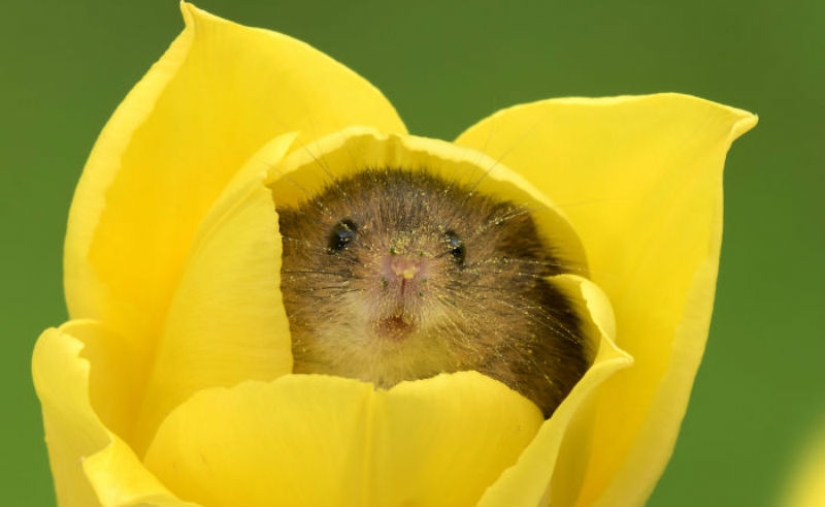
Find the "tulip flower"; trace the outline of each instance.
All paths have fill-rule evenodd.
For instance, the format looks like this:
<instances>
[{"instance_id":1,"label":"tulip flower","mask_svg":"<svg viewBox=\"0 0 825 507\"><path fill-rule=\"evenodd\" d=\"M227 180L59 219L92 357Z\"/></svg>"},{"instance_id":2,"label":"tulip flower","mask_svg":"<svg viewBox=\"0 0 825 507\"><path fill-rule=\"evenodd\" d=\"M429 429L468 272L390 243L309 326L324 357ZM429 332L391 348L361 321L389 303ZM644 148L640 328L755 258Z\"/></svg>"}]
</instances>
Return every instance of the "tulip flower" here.
<instances>
[{"instance_id":1,"label":"tulip flower","mask_svg":"<svg viewBox=\"0 0 825 507\"><path fill-rule=\"evenodd\" d=\"M42 334L33 353L33 377L42 406L48 450L59 503L63 505L625 505L644 504L670 457L706 341L713 302L722 233L722 170L729 145L757 122L746 112L681 94L547 100L504 109L470 127L452 143L410 135L388 100L364 79L322 53L285 35L237 25L182 3L186 29L120 105L100 135L83 172L70 211L65 248L65 292L71 320ZM578 307L593 360L589 370L548 420L534 404L499 382L472 371L440 375L379 390L368 383L333 376L293 374L289 326L280 291L281 240L275 206L297 202L321 187L327 178L374 166L427 167L453 180L486 173L479 190L529 206L543 234L579 268L552 280Z\"/></svg>"}]
</instances>

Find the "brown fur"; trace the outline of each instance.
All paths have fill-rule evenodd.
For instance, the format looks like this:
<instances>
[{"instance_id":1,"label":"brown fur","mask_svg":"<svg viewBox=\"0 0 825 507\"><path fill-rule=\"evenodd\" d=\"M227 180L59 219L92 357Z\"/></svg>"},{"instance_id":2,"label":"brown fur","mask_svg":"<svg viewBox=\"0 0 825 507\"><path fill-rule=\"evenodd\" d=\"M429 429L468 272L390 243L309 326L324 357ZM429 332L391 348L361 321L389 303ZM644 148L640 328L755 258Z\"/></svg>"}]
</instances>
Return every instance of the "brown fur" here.
<instances>
[{"instance_id":1,"label":"brown fur","mask_svg":"<svg viewBox=\"0 0 825 507\"><path fill-rule=\"evenodd\" d=\"M561 265L539 236L532 218L525 208L485 197L423 171L383 169L363 171L333 184L297 208L278 208L283 244L282 290L292 333L296 372L323 373L358 378L385 388L403 380L425 378L444 372L475 370L499 380L535 402L548 418L588 368L579 319L567 298L543 278L563 272ZM356 228L351 243L339 250L329 247L337 226L345 219ZM415 277L388 276L388 264L405 261L421 269ZM463 242L463 263L459 254L449 235Z\"/></svg>"}]
</instances>

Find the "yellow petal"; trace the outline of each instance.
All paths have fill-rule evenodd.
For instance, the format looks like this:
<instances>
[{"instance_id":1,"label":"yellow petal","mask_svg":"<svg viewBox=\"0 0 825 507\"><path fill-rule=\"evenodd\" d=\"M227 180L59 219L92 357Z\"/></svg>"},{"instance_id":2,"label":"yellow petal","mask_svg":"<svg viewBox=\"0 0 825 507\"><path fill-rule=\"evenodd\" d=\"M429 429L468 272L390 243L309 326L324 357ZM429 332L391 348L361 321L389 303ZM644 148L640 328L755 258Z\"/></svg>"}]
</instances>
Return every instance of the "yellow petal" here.
<instances>
[{"instance_id":1,"label":"yellow petal","mask_svg":"<svg viewBox=\"0 0 825 507\"><path fill-rule=\"evenodd\" d=\"M825 505L825 468L825 426L821 426L805 440L805 446L798 459L798 463L794 466L780 505L802 507L820 507Z\"/></svg>"},{"instance_id":2,"label":"yellow petal","mask_svg":"<svg viewBox=\"0 0 825 507\"><path fill-rule=\"evenodd\" d=\"M315 141L312 151L296 150L272 168L268 182L273 191L273 198L278 205L294 205L323 189L334 178L341 178L367 168L394 168L416 170L426 169L449 180L462 183L482 193L526 206L547 237L551 238L557 255L569 265L569 269L586 274L586 261L581 242L562 211L539 190L523 177L478 151L459 147L443 141L408 135L382 134L370 128L352 127Z\"/></svg>"},{"instance_id":3,"label":"yellow petal","mask_svg":"<svg viewBox=\"0 0 825 507\"><path fill-rule=\"evenodd\" d=\"M183 273L167 312L138 419L135 438L130 442L139 454L144 451L157 426L170 410L197 391L208 387L233 385L246 380L270 380L293 371L289 327L280 292L281 243L278 234L278 221L270 191L261 183L269 166L281 158L294 139L291 134L274 139L254 156L229 184L206 215L193 240Z\"/></svg>"},{"instance_id":4,"label":"yellow petal","mask_svg":"<svg viewBox=\"0 0 825 507\"><path fill-rule=\"evenodd\" d=\"M730 143L757 123L749 113L687 96L667 94L642 97L550 100L511 108L493 115L462 134L456 143L479 149L512 168L557 202L569 217L586 248L593 280L607 292L617 316L617 344L636 358L635 366L609 379L594 414L595 438L578 504L635 505L645 502L670 456L706 340L714 294L722 229L722 167Z\"/></svg>"},{"instance_id":5,"label":"yellow petal","mask_svg":"<svg viewBox=\"0 0 825 507\"><path fill-rule=\"evenodd\" d=\"M33 360L33 378L42 406L49 456L59 504L84 506L101 505L132 505L145 502L170 506L185 505L168 492L143 466L128 446L107 425L128 431L127 419L134 408L131 351L125 340L93 321L72 321L57 329L49 329L42 334L36 345ZM117 467L100 467L101 463L117 464ZM95 366L90 369L90 360Z\"/></svg>"},{"instance_id":6,"label":"yellow petal","mask_svg":"<svg viewBox=\"0 0 825 507\"><path fill-rule=\"evenodd\" d=\"M471 505L501 472L514 462L543 420L536 406L502 384L472 372L401 384L388 391L375 391L371 385L352 380L322 376L287 376L270 383L248 382L230 389L213 389L200 392L175 410L164 422L146 456L146 465L183 498L214 506L439 505Z\"/></svg>"},{"instance_id":7,"label":"yellow petal","mask_svg":"<svg viewBox=\"0 0 825 507\"><path fill-rule=\"evenodd\" d=\"M139 334L145 342L152 342L170 303L200 221L227 184L248 158L270 139L288 132L299 132L298 148L313 139L352 124L368 124L389 132L404 132L404 127L391 105L375 88L347 68L301 42L273 32L236 25L182 3L186 29L123 102L100 135L75 193L66 239L65 278L67 300L72 318L90 317L103 320L119 330Z\"/></svg>"},{"instance_id":8,"label":"yellow petal","mask_svg":"<svg viewBox=\"0 0 825 507\"><path fill-rule=\"evenodd\" d=\"M589 464L589 455L593 446L593 412L598 400L600 386L617 372L632 365L632 358L617 348L614 342L615 330L614 316L609 302L603 292L592 282L576 275L560 275L549 279L577 304L585 323L584 332L592 346L595 357L592 366L549 420L545 421L536 436L520 457L517 464L505 472L499 480L487 490L479 505L484 506L509 505L514 506L561 505L574 505Z\"/></svg>"}]
</instances>

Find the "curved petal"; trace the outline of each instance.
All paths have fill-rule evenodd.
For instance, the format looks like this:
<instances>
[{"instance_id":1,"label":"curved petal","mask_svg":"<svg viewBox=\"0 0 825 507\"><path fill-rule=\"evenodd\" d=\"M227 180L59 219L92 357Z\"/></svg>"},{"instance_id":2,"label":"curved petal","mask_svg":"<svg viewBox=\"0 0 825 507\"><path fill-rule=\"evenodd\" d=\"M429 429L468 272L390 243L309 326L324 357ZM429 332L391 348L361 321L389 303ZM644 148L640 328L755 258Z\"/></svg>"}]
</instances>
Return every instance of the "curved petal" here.
<instances>
[{"instance_id":1,"label":"curved petal","mask_svg":"<svg viewBox=\"0 0 825 507\"><path fill-rule=\"evenodd\" d=\"M609 296L617 316L617 344L633 356L636 364L607 381L594 415L595 438L578 504L628 505L644 503L671 454L707 336L718 265L722 223L722 171L726 153L733 140L756 124L756 118L748 113L688 96L664 94L644 97L551 100L515 107L498 113L472 127L459 137L456 143L481 150L508 165L554 199L566 212L585 245L593 279Z\"/></svg>"},{"instance_id":2,"label":"curved petal","mask_svg":"<svg viewBox=\"0 0 825 507\"><path fill-rule=\"evenodd\" d=\"M545 237L549 238L557 254L570 270L586 274L587 264L581 242L563 212L544 194L523 177L478 151L459 147L443 141L409 135L383 134L365 127L352 127L317 140L312 153L296 150L271 169L268 183L272 187L274 201L279 205L294 205L321 190L335 178L340 178L366 168L382 168L425 169L485 194L522 205L529 209Z\"/></svg>"},{"instance_id":3,"label":"curved petal","mask_svg":"<svg viewBox=\"0 0 825 507\"><path fill-rule=\"evenodd\" d=\"M126 421L131 411L132 379L130 375L134 368L130 349L125 340L93 321L72 321L56 329L46 330L39 339L35 348L32 367L35 387L41 402L51 465L59 504L84 506L101 505L133 505L148 502L158 505L179 506L186 505L175 498L143 466L128 446L106 424L127 429ZM106 466L100 467L101 463L117 463L117 468ZM90 361L96 365L90 369Z\"/></svg>"},{"instance_id":4,"label":"curved petal","mask_svg":"<svg viewBox=\"0 0 825 507\"><path fill-rule=\"evenodd\" d=\"M373 390L372 385L353 380L315 375L291 375L269 383L248 382L229 389L213 389L200 392L175 410L163 424L146 455L146 465L183 498L211 505L288 506L309 505L469 505L475 502L490 482L514 462L543 420L536 406L502 384L470 371L421 381L403 383L388 391Z\"/></svg>"},{"instance_id":5,"label":"curved petal","mask_svg":"<svg viewBox=\"0 0 825 507\"><path fill-rule=\"evenodd\" d=\"M269 190L262 183L268 167L280 160L294 139L294 135L285 135L273 140L254 156L228 185L204 218L193 240L184 270L170 304L154 356L152 368L138 417L135 438L130 442L138 453L142 454L160 422L173 408L197 391L208 387L233 385L246 380L270 380L292 372L292 360L289 327L280 292L281 244L278 232L278 220Z\"/></svg>"},{"instance_id":6,"label":"curved petal","mask_svg":"<svg viewBox=\"0 0 825 507\"><path fill-rule=\"evenodd\" d=\"M288 132L299 132L298 148L315 138L352 124L369 124L387 132L405 132L404 126L387 100L365 80L325 55L294 39L270 31L242 27L181 3L187 28L125 99L102 132L89 159L77 189L70 214L65 249L65 282L68 305L72 318L96 318L138 335L151 346L169 305L193 238L205 213L243 163L268 140Z\"/></svg>"},{"instance_id":7,"label":"curved petal","mask_svg":"<svg viewBox=\"0 0 825 507\"><path fill-rule=\"evenodd\" d=\"M600 386L617 372L631 365L634 359L614 345L615 323L610 303L604 294L596 285L584 278L573 275L559 275L550 279L555 285L563 290L572 301L576 301L581 315L586 316L586 335L595 348L593 364L585 376L575 387L549 420L545 421L534 439L521 455L517 464L504 472L500 479L487 490L479 505L484 506L510 505L515 506L574 505L589 464L589 452L593 446L593 411L598 400Z\"/></svg>"}]
</instances>

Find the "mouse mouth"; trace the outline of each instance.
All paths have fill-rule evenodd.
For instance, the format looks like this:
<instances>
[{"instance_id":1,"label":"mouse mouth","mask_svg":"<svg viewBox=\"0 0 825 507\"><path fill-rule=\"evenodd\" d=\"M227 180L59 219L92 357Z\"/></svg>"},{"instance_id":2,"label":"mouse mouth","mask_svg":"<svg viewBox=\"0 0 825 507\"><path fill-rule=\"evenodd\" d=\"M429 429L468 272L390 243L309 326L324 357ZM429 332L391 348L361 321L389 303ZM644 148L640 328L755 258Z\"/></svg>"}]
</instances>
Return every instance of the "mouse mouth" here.
<instances>
[{"instance_id":1,"label":"mouse mouth","mask_svg":"<svg viewBox=\"0 0 825 507\"><path fill-rule=\"evenodd\" d=\"M399 314L378 320L375 327L378 335L381 339L392 341L400 341L412 334L415 328L409 317L403 314Z\"/></svg>"}]
</instances>

